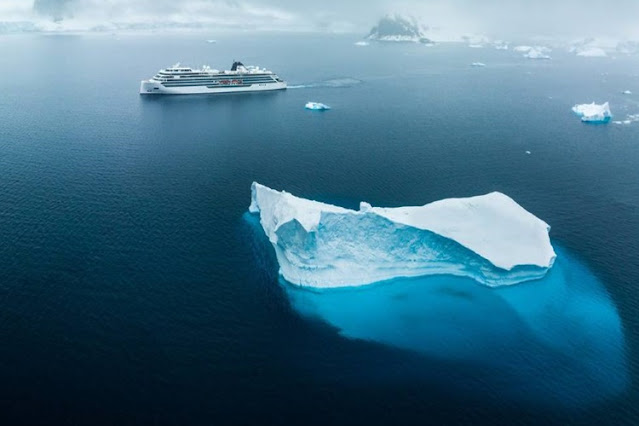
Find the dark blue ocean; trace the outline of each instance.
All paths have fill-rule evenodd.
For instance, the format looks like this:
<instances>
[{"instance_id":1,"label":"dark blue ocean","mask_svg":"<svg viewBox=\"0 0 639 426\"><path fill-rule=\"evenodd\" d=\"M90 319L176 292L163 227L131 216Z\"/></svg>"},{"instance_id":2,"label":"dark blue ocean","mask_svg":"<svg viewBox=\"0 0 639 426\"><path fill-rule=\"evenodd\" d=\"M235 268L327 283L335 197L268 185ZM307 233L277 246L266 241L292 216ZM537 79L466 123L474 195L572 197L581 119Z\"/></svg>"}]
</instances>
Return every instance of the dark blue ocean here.
<instances>
[{"instance_id":1,"label":"dark blue ocean","mask_svg":"<svg viewBox=\"0 0 639 426\"><path fill-rule=\"evenodd\" d=\"M639 425L638 353L639 259L639 124L584 125L570 110L573 104L610 101L615 121L639 112L639 57L580 58L556 50L551 61L526 61L519 52L451 46L386 45L354 46L357 36L281 34L216 34L158 35L19 35L0 38L0 424L138 425L305 424ZM420 205L443 198L503 192L549 224L559 263L544 280L495 291L463 278L439 277L395 281L364 288L321 292L298 289L280 280L274 253L254 217L247 214L252 181L308 198L356 208L363 199L377 206ZM293 87L283 92L217 96L139 97L139 81L176 62L227 69L234 59L271 68ZM321 113L304 110L306 101L324 102L333 108ZM474 69L469 64L480 61L488 66Z\"/></svg>"}]
</instances>

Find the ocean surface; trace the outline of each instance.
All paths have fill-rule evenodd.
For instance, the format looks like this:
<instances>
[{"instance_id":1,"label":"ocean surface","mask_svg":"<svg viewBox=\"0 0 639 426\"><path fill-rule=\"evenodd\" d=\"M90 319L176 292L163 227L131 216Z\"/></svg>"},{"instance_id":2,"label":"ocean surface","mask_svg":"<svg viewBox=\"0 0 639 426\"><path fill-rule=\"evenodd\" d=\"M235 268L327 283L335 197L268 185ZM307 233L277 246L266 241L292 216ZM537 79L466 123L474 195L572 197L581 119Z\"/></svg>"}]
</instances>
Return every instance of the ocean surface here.
<instances>
[{"instance_id":1,"label":"ocean surface","mask_svg":"<svg viewBox=\"0 0 639 426\"><path fill-rule=\"evenodd\" d=\"M7 35L0 38L0 424L116 424L121 425L306 424L639 425L638 353L639 349L639 124L585 125L570 111L573 104L610 101L615 121L639 112L639 57L579 58L557 49L551 61L526 61L520 53L447 44L354 46L357 36L278 34L155 34L139 35ZM462 278L440 277L394 281L362 289L323 292L300 290L279 279L274 253L254 217L247 213L253 181L309 198L355 208L364 200L376 206L420 205L443 198L504 192L549 224L559 263L545 280L496 291ZM235 59L273 69L292 86L283 92L213 96L139 97L139 81L174 63L227 69ZM304 110L306 101L324 102L333 108L325 113Z\"/></svg>"}]
</instances>

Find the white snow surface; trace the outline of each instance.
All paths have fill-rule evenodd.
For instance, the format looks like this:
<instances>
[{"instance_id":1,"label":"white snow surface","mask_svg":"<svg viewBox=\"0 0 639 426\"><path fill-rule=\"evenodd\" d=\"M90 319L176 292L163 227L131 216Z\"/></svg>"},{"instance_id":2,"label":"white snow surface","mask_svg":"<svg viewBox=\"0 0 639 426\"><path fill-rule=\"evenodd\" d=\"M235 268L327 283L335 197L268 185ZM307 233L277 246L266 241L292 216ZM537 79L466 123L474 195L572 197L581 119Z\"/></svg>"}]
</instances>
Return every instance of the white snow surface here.
<instances>
[{"instance_id":1,"label":"white snow surface","mask_svg":"<svg viewBox=\"0 0 639 426\"><path fill-rule=\"evenodd\" d=\"M277 191L254 182L252 186L252 198L249 212L259 214L262 228L275 248L281 273L288 282L304 286L327 287L357 286L394 278L438 274L466 276L488 286L510 285L543 277L552 266L556 256L549 238L549 225L531 214L509 197L499 192L468 198L451 198L416 207L378 208L362 201L358 211L297 197L283 191Z\"/></svg>"},{"instance_id":2,"label":"white snow surface","mask_svg":"<svg viewBox=\"0 0 639 426\"><path fill-rule=\"evenodd\" d=\"M594 101L590 104L579 104L575 105L572 109L574 113L581 117L581 120L585 122L608 122L612 116L608 101L607 103L601 104L596 104Z\"/></svg>"}]
</instances>

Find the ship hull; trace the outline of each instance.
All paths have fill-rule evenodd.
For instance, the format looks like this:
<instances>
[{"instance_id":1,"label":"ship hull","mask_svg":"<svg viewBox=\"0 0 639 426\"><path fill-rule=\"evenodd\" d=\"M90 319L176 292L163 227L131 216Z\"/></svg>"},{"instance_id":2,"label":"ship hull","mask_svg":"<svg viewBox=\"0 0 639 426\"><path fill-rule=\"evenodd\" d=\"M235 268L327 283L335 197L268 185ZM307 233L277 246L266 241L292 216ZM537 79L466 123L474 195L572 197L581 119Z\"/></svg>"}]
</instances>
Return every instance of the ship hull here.
<instances>
[{"instance_id":1,"label":"ship hull","mask_svg":"<svg viewBox=\"0 0 639 426\"><path fill-rule=\"evenodd\" d=\"M140 85L140 95L176 95L199 94L217 94L232 93L253 92L282 90L287 88L286 82L261 83L257 83L249 85L233 86L214 86L214 87L203 85L199 86L165 87L162 83L150 80L143 80Z\"/></svg>"}]
</instances>

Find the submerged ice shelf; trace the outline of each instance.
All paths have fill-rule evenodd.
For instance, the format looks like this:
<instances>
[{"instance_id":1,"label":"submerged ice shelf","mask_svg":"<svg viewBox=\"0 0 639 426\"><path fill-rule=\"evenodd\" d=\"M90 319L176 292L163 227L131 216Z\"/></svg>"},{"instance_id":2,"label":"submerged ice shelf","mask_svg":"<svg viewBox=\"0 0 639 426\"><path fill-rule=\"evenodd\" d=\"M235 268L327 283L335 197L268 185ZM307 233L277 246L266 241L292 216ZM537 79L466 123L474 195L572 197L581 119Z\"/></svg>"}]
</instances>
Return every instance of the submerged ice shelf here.
<instances>
[{"instance_id":1,"label":"submerged ice shelf","mask_svg":"<svg viewBox=\"0 0 639 426\"><path fill-rule=\"evenodd\" d=\"M250 213L259 214L262 227L275 249L282 276L288 281L297 285L323 288L357 286L396 278L443 274L469 277L488 286L510 285L543 277L552 266L556 256L548 235L550 226L527 211L506 195L496 192L477 197L441 200L421 207L377 208L362 202L358 211L296 197L286 192L277 191L253 182Z\"/></svg>"},{"instance_id":2,"label":"submerged ice shelf","mask_svg":"<svg viewBox=\"0 0 639 426\"><path fill-rule=\"evenodd\" d=\"M282 282L282 287L296 312L307 318L329 324L343 338L376 343L424 355L431 360L423 370L411 367L408 373L412 379L422 374L430 380L440 380L449 387L461 386L471 376L492 392L507 400L529 401L535 405L578 406L599 402L623 392L629 383L622 323L615 306L602 283L586 266L569 252L557 246L558 257L552 269L542 279L529 283L492 289L472 284L469 279L447 275L399 279L380 285L334 290L312 291ZM460 365L434 373L431 362L436 359L472 367L458 380L450 380ZM357 360L355 364L366 365L365 361ZM381 373L366 371L367 376Z\"/></svg>"}]
</instances>

